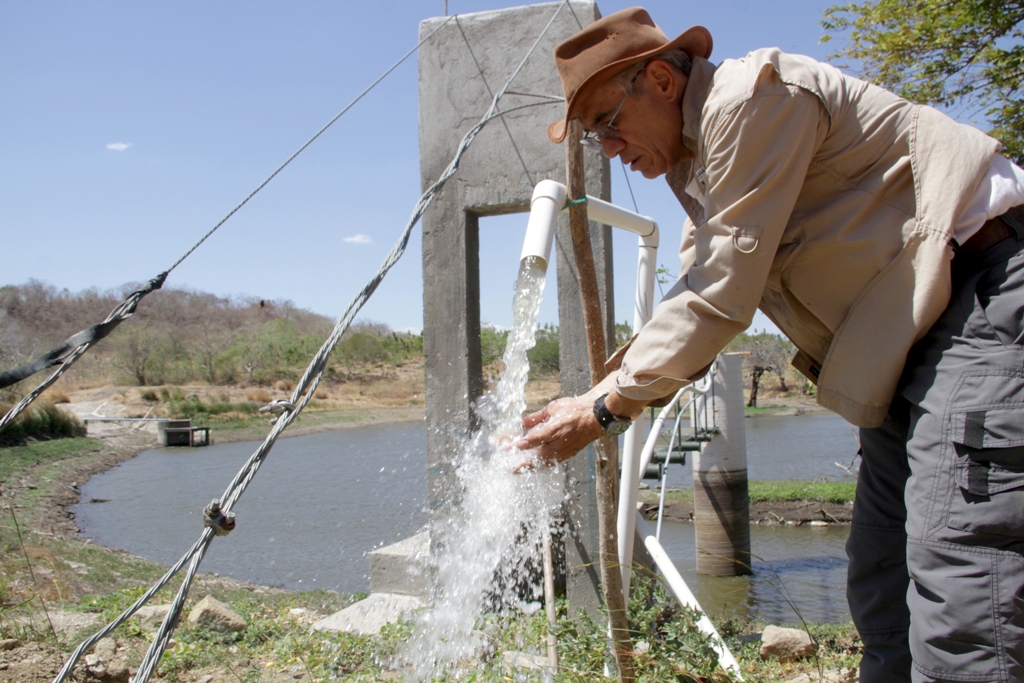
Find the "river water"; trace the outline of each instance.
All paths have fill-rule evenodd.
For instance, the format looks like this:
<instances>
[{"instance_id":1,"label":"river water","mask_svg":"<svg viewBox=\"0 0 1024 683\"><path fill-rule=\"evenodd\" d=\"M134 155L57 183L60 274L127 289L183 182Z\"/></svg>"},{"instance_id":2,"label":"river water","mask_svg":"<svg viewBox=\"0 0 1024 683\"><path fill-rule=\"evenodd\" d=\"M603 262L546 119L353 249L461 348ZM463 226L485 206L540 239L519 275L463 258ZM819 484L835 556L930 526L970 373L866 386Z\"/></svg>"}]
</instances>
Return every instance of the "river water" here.
<instances>
[{"instance_id":1,"label":"river water","mask_svg":"<svg viewBox=\"0 0 1024 683\"><path fill-rule=\"evenodd\" d=\"M269 585L298 589L324 588L346 593L368 590L368 552L421 531L427 524L425 430L421 422L409 422L353 428L279 440L258 475L234 509L239 523L230 536L214 541L202 565L203 570ZM82 488L82 502L72 509L83 535L104 546L115 547L164 564L174 562L196 540L202 528L202 508L223 493L223 489L257 445L252 443L231 443L196 449L150 450L90 479ZM683 523L665 523L661 541L702 604L712 615L761 617L775 623L799 623L782 592L788 590L806 620L839 621L849 619L844 596L847 527L751 527L755 576L724 579L696 575L693 525ZM846 422L832 414L791 417L757 416L746 420L750 479L850 480L852 476L834 463L849 464L858 446ZM689 468L672 467L668 486L690 486Z\"/></svg>"}]
</instances>

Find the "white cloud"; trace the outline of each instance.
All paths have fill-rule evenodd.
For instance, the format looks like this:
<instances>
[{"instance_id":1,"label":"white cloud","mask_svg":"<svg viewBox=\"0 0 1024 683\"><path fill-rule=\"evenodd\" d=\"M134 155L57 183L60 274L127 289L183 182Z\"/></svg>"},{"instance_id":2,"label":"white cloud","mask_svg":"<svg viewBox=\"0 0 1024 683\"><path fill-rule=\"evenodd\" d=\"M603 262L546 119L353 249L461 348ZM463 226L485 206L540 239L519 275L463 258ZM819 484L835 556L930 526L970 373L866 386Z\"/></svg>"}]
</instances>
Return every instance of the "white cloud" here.
<instances>
[{"instance_id":1,"label":"white cloud","mask_svg":"<svg viewBox=\"0 0 1024 683\"><path fill-rule=\"evenodd\" d=\"M132 146L132 143L118 142L114 142L106 145L106 148L109 150L120 152L127 150L128 148Z\"/></svg>"},{"instance_id":2,"label":"white cloud","mask_svg":"<svg viewBox=\"0 0 1024 683\"><path fill-rule=\"evenodd\" d=\"M368 236L363 234L359 234L352 236L343 238L343 241L346 242L356 244L368 244L372 243L372 239Z\"/></svg>"}]
</instances>

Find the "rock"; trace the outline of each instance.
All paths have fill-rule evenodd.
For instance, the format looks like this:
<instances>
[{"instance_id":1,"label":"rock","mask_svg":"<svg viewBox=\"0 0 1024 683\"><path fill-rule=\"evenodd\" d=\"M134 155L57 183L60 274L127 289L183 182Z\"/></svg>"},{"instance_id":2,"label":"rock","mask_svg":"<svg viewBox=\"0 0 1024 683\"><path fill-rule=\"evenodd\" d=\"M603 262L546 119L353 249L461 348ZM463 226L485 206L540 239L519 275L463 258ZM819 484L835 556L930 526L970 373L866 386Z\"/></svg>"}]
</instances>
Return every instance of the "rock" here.
<instances>
[{"instance_id":1,"label":"rock","mask_svg":"<svg viewBox=\"0 0 1024 683\"><path fill-rule=\"evenodd\" d=\"M641 654L649 652L651 648L651 644L647 641L641 641L636 642L634 646L634 653Z\"/></svg>"},{"instance_id":2,"label":"rock","mask_svg":"<svg viewBox=\"0 0 1024 683\"><path fill-rule=\"evenodd\" d=\"M812 656L816 650L816 645L807 633L801 630L770 625L765 628L762 637L762 644L760 650L760 656L764 659L777 659L782 662L794 661Z\"/></svg>"},{"instance_id":3,"label":"rock","mask_svg":"<svg viewBox=\"0 0 1024 683\"><path fill-rule=\"evenodd\" d=\"M199 602L188 615L188 621L194 624L200 625L219 632L235 632L245 630L247 622L227 605L208 595Z\"/></svg>"},{"instance_id":4,"label":"rock","mask_svg":"<svg viewBox=\"0 0 1024 683\"><path fill-rule=\"evenodd\" d=\"M377 635L385 624L396 621L403 615L424 607L424 603L416 597L408 595L381 593L374 593L367 598L314 623L311 627L317 631L325 630L339 632L350 631L365 635Z\"/></svg>"},{"instance_id":5,"label":"rock","mask_svg":"<svg viewBox=\"0 0 1024 683\"><path fill-rule=\"evenodd\" d=\"M517 670L541 670L549 667L549 661L546 656L514 651L505 651L503 654L503 660L504 668L507 672L512 673Z\"/></svg>"},{"instance_id":6,"label":"rock","mask_svg":"<svg viewBox=\"0 0 1024 683\"><path fill-rule=\"evenodd\" d=\"M168 604L161 605L150 605L144 606L137 610L133 617L139 620L140 624L144 629L152 631L158 629L173 605Z\"/></svg>"},{"instance_id":7,"label":"rock","mask_svg":"<svg viewBox=\"0 0 1024 683\"><path fill-rule=\"evenodd\" d=\"M116 642L113 638L105 637L98 641L94 647L93 652L101 657L105 661L110 661L114 659L117 647Z\"/></svg>"},{"instance_id":8,"label":"rock","mask_svg":"<svg viewBox=\"0 0 1024 683\"><path fill-rule=\"evenodd\" d=\"M207 674L203 676L196 682L199 683L211 683L214 679L213 675Z\"/></svg>"},{"instance_id":9,"label":"rock","mask_svg":"<svg viewBox=\"0 0 1024 683\"><path fill-rule=\"evenodd\" d=\"M14 639L0 639L0 651L7 651L12 650L18 648L21 644L20 640Z\"/></svg>"},{"instance_id":10,"label":"rock","mask_svg":"<svg viewBox=\"0 0 1024 683\"><path fill-rule=\"evenodd\" d=\"M107 671L104 660L99 655L94 653L90 653L85 656L86 669L94 676L98 678L106 677Z\"/></svg>"}]
</instances>

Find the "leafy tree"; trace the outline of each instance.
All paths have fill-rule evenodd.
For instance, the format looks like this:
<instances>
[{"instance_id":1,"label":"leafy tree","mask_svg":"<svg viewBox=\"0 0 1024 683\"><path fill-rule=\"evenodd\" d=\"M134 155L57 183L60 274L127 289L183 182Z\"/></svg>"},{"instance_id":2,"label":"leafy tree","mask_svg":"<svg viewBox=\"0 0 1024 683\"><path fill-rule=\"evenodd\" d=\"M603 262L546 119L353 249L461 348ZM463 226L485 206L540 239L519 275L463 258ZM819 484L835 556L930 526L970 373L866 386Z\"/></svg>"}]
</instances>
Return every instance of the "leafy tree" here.
<instances>
[{"instance_id":1,"label":"leafy tree","mask_svg":"<svg viewBox=\"0 0 1024 683\"><path fill-rule=\"evenodd\" d=\"M132 377L139 387L158 383L159 366L158 359L159 353L157 349L158 337L150 328L130 327L118 331L122 333L113 338L115 350L111 358L111 363L114 368Z\"/></svg>"},{"instance_id":2,"label":"leafy tree","mask_svg":"<svg viewBox=\"0 0 1024 683\"><path fill-rule=\"evenodd\" d=\"M485 367L497 361L502 359L507 345L509 331L500 329L488 324L481 326L481 341L482 363Z\"/></svg>"},{"instance_id":3,"label":"leafy tree","mask_svg":"<svg viewBox=\"0 0 1024 683\"><path fill-rule=\"evenodd\" d=\"M779 377L781 390L786 391L785 374L794 348L789 341L778 335L763 332L754 335L740 334L730 344L727 350L748 352L749 354L744 360L744 369L750 379L751 389L747 407L757 407L757 399L761 381L765 374L772 373Z\"/></svg>"},{"instance_id":4,"label":"leafy tree","mask_svg":"<svg viewBox=\"0 0 1024 683\"><path fill-rule=\"evenodd\" d=\"M535 346L527 351L527 356L530 366L530 375L532 379L541 375L558 372L560 368L560 355L559 332L558 326L547 324L537 328Z\"/></svg>"},{"instance_id":5,"label":"leafy tree","mask_svg":"<svg viewBox=\"0 0 1024 683\"><path fill-rule=\"evenodd\" d=\"M1019 164L1024 162L1024 2L1001 0L869 0L828 7L821 24L829 34L848 35L849 44L834 55L859 61L861 73L868 79L912 101L958 108L970 115L983 114L994 126L989 132L1004 144L1004 153Z\"/></svg>"}]
</instances>

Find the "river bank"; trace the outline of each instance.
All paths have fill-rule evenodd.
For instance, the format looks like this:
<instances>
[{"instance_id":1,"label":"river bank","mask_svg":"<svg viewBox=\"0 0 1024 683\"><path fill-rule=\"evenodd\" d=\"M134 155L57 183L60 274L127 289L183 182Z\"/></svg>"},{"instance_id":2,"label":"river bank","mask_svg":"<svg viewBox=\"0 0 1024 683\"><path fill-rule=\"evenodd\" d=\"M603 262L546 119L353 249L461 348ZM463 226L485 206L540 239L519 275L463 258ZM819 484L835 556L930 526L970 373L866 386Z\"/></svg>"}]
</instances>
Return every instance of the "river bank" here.
<instances>
[{"instance_id":1,"label":"river bank","mask_svg":"<svg viewBox=\"0 0 1024 683\"><path fill-rule=\"evenodd\" d=\"M166 567L121 552L98 547L81 539L67 508L78 500L80 486L91 474L108 469L153 445L153 435L122 430L96 438L36 443L23 450L5 449L4 456L20 463L0 484L0 504L12 511L1 524L4 611L0 617L0 637L14 639L10 650L0 650L0 681L31 683L50 681L75 643L132 602ZM399 675L386 664L408 632L399 626L380 637L309 634L309 624L359 598L327 591L287 591L201 573L190 604L209 594L230 605L250 623L243 635L227 638L182 624L155 681L321 680L327 676L355 680L394 680ZM287 432L287 437L378 422L422 418L416 407L310 411ZM133 625L116 636L113 672L129 672L150 638L146 630ZM848 627L824 626L812 631L828 644L837 669L852 664L858 647ZM760 662L754 650L734 641L749 680L778 680L807 669L802 665L781 667ZM252 423L218 428L218 441L242 441L261 438L266 432L266 422L261 419ZM756 623L720 624L731 638L753 636L763 625ZM509 633L542 632L543 627L524 617ZM82 667L77 672L80 681L116 681L109 675L100 676ZM167 591L151 602L169 602Z\"/></svg>"}]
</instances>

